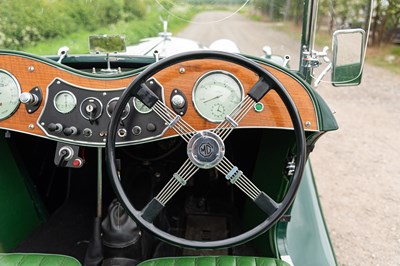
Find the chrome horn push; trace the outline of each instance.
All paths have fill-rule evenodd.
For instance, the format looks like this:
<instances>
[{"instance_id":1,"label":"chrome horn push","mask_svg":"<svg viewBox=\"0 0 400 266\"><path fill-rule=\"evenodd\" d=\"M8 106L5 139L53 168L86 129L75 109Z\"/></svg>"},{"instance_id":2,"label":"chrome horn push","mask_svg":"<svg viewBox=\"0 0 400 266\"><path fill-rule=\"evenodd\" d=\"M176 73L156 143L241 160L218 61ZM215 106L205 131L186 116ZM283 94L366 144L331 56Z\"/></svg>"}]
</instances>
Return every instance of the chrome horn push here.
<instances>
[{"instance_id":1,"label":"chrome horn push","mask_svg":"<svg viewBox=\"0 0 400 266\"><path fill-rule=\"evenodd\" d=\"M202 131L197 133L189 140L187 148L187 154L192 163L200 168L204 169L208 169L217 166L224 156L225 152L225 146L221 138L216 134L212 132L208 131Z\"/></svg>"}]
</instances>

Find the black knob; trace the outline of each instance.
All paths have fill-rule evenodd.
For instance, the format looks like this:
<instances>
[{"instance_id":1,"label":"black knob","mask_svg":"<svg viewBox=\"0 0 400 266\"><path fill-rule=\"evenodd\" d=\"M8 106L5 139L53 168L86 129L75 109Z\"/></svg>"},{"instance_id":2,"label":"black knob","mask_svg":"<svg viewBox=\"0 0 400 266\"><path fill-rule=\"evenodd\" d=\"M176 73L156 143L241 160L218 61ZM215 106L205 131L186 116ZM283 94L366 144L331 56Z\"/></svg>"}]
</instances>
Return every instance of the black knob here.
<instances>
[{"instance_id":1,"label":"black knob","mask_svg":"<svg viewBox=\"0 0 400 266\"><path fill-rule=\"evenodd\" d=\"M63 130L64 135L68 136L75 135L78 133L77 128L73 126L69 127L68 127Z\"/></svg>"},{"instance_id":2,"label":"black knob","mask_svg":"<svg viewBox=\"0 0 400 266\"><path fill-rule=\"evenodd\" d=\"M59 123L50 123L49 125L48 123L47 129L51 132L57 132L57 133L62 131L63 129L62 125Z\"/></svg>"},{"instance_id":3,"label":"black knob","mask_svg":"<svg viewBox=\"0 0 400 266\"><path fill-rule=\"evenodd\" d=\"M156 125L152 123L148 123L146 127L146 129L150 132L154 132L156 129Z\"/></svg>"}]
</instances>

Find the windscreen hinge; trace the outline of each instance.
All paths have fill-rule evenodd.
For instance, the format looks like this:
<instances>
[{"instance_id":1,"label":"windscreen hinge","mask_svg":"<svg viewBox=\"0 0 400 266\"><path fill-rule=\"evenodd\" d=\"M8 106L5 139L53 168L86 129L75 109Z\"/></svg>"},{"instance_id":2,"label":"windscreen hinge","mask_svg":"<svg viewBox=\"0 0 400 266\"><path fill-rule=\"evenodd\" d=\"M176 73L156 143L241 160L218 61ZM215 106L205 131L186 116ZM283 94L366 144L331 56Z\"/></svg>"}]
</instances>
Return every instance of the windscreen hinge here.
<instances>
[{"instance_id":1,"label":"windscreen hinge","mask_svg":"<svg viewBox=\"0 0 400 266\"><path fill-rule=\"evenodd\" d=\"M325 46L322 51L310 50L309 50L307 46L303 46L302 55L302 66L306 68L315 68L319 67L322 63L320 59L321 58L327 63L331 62L330 61L327 52L329 48Z\"/></svg>"}]
</instances>

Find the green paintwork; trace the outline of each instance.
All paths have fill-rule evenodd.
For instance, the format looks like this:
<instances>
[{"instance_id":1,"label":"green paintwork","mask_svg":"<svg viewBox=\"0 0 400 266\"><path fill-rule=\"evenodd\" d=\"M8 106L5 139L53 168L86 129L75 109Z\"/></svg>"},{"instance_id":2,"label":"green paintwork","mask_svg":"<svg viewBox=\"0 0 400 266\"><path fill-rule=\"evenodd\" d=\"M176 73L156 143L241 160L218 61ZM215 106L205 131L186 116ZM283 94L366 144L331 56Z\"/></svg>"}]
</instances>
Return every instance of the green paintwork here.
<instances>
[{"instance_id":1,"label":"green paintwork","mask_svg":"<svg viewBox=\"0 0 400 266\"><path fill-rule=\"evenodd\" d=\"M360 84L361 83L362 75L362 67L361 63L353 63L355 64L350 64L338 66L334 67L332 71L332 82L334 86L356 86Z\"/></svg>"},{"instance_id":2,"label":"green paintwork","mask_svg":"<svg viewBox=\"0 0 400 266\"><path fill-rule=\"evenodd\" d=\"M279 251L281 256L290 255L294 265L304 266L337 265L336 259L328 233L321 208L310 162L308 161L306 165L302 181L295 201L292 207L291 214L291 221L287 223L280 222L278 226L278 243Z\"/></svg>"},{"instance_id":3,"label":"green paintwork","mask_svg":"<svg viewBox=\"0 0 400 266\"><path fill-rule=\"evenodd\" d=\"M29 254L19 253L1 254L0 252L0 265L5 266L81 266L80 262L76 259L72 257L63 255L43 254Z\"/></svg>"},{"instance_id":4,"label":"green paintwork","mask_svg":"<svg viewBox=\"0 0 400 266\"><path fill-rule=\"evenodd\" d=\"M25 238L40 222L39 218L29 192L26 187L24 179L11 153L10 149L2 135L0 139L0 212L0 252L7 252L14 247L19 242Z\"/></svg>"},{"instance_id":5,"label":"green paintwork","mask_svg":"<svg viewBox=\"0 0 400 266\"><path fill-rule=\"evenodd\" d=\"M272 258L261 257L227 256L204 256L200 257L184 257L166 258L162 258L152 259L141 263L137 266L227 266L231 265L250 266L290 266L289 264L281 260Z\"/></svg>"}]
</instances>

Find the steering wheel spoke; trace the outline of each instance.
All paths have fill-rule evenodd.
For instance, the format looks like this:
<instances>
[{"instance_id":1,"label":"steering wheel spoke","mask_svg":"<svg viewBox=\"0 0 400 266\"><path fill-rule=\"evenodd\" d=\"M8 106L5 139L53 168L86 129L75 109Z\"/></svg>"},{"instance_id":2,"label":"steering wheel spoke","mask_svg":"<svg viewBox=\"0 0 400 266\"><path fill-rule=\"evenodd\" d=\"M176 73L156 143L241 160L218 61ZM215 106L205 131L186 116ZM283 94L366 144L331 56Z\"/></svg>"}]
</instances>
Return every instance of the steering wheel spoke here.
<instances>
[{"instance_id":1,"label":"steering wheel spoke","mask_svg":"<svg viewBox=\"0 0 400 266\"><path fill-rule=\"evenodd\" d=\"M157 196L152 199L146 206L142 211L142 218L151 223L158 215L165 206L170 199L179 191L181 187L185 186L189 179L197 172L199 168L192 163L188 158L177 172L173 174L173 176L157 195Z\"/></svg>"},{"instance_id":2,"label":"steering wheel spoke","mask_svg":"<svg viewBox=\"0 0 400 266\"><path fill-rule=\"evenodd\" d=\"M163 119L168 126L169 127L173 129L188 143L191 138L196 132L196 130L192 127L185 121L184 121L180 115L176 115L169 107L165 105L162 101L158 100L153 106L153 108L152 108L157 115L162 119Z\"/></svg>"},{"instance_id":3,"label":"steering wheel spoke","mask_svg":"<svg viewBox=\"0 0 400 266\"><path fill-rule=\"evenodd\" d=\"M226 179L236 186L250 198L254 201L257 206L269 216L273 214L278 208L279 204L277 203L265 193L263 191L259 190L257 186L249 179L244 175L242 171L237 168L239 167L234 166L225 156L221 162L216 168L223 174L224 174Z\"/></svg>"},{"instance_id":4,"label":"steering wheel spoke","mask_svg":"<svg viewBox=\"0 0 400 266\"><path fill-rule=\"evenodd\" d=\"M222 140L225 140L233 130L233 129L237 127L241 121L251 109L254 104L255 103L261 100L270 89L270 84L266 82L262 76L255 84L251 89L248 94L234 109L229 115L225 116L225 120L220 123L213 131L215 133L220 136Z\"/></svg>"}]
</instances>

